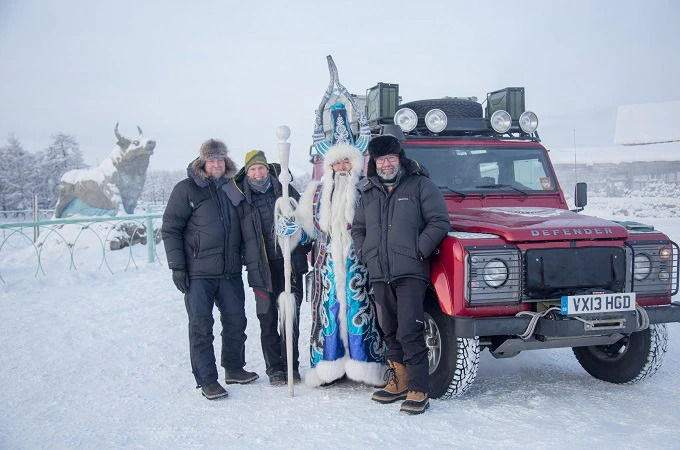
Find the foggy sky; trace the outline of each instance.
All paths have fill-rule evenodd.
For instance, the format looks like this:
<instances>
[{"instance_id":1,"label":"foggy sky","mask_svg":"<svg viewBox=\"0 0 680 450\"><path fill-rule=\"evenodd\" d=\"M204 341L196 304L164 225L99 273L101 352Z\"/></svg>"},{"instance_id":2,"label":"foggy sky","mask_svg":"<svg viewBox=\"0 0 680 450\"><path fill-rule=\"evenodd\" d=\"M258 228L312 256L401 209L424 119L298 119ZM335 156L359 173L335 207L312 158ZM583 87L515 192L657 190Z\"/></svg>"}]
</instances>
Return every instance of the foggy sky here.
<instances>
[{"instance_id":1,"label":"foggy sky","mask_svg":"<svg viewBox=\"0 0 680 450\"><path fill-rule=\"evenodd\" d=\"M612 145L618 105L680 99L680 41L677 30L680 23L680 3L671 1L620 1L488 2L483 6L469 1L385 2L231 2L211 1L177 2L0 0L0 146L11 133L30 151L43 150L59 132L73 135L81 145L87 164L95 165L114 148L113 125L119 121L121 134L135 136L137 124L158 143L149 169L183 169L196 155L201 142L212 137L224 140L239 167L247 150L263 149L271 160L277 161L275 128L284 123L292 129L292 166L306 171L315 110L329 81L325 56L332 54L342 83L352 92L361 94L379 81L398 83L403 101L445 96L476 96L482 100L488 92L508 86L525 86L527 107L539 116L539 132L546 147Z\"/></svg>"}]
</instances>

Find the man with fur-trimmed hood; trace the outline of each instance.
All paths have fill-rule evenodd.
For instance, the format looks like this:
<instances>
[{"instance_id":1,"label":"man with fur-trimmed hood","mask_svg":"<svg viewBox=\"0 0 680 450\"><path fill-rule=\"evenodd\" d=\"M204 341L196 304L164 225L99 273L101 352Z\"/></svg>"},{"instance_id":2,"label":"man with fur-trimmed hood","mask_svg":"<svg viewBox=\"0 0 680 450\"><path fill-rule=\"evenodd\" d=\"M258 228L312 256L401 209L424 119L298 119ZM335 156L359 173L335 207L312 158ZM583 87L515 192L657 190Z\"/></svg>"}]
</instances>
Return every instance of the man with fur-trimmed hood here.
<instances>
[{"instance_id":1,"label":"man with fur-trimmed hood","mask_svg":"<svg viewBox=\"0 0 680 450\"><path fill-rule=\"evenodd\" d=\"M303 195L296 212L296 221L301 224L306 236L315 241L313 254L312 323L310 357L311 369L305 374L306 385L313 386L331 383L345 376L350 379L377 386L385 385L383 379L386 368L384 356L385 348L378 329L375 308L367 290L368 282L366 268L357 260L350 231L358 198L357 184L363 167L363 158L356 146L347 143L334 145L328 149L324 159L324 176L321 182L311 182Z\"/></svg>"},{"instance_id":2,"label":"man with fur-trimmed hood","mask_svg":"<svg viewBox=\"0 0 680 450\"><path fill-rule=\"evenodd\" d=\"M228 200L225 190L226 184L235 172L235 164L227 155L227 148L223 142L211 139L201 145L199 155L187 168L187 178L179 182L172 191L163 216L162 233L169 267L172 271L172 278L178 290L183 293L189 321L190 356L192 369L197 384L205 397L211 400L227 396L227 391L219 384L213 345L213 305L218 306L222 328L222 344L221 363L225 370L225 383L250 383L259 377L256 373L244 371L246 330L245 299L240 258L241 228L237 212Z\"/></svg>"}]
</instances>

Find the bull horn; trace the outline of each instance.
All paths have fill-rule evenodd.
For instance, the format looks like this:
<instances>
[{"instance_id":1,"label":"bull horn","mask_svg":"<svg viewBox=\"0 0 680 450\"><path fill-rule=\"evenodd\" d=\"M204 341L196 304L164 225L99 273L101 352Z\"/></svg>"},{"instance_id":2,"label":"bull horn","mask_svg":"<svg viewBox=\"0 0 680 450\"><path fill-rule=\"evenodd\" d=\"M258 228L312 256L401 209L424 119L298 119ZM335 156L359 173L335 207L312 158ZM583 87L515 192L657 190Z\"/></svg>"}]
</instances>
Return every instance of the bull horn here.
<instances>
[{"instance_id":1,"label":"bull horn","mask_svg":"<svg viewBox=\"0 0 680 450\"><path fill-rule=\"evenodd\" d=\"M138 132L139 130L139 135L141 136L143 134L142 129L138 126L137 125Z\"/></svg>"},{"instance_id":2,"label":"bull horn","mask_svg":"<svg viewBox=\"0 0 680 450\"><path fill-rule=\"evenodd\" d=\"M118 123L115 124L114 131L115 135L118 141L119 146L122 148L127 148L130 144L130 140L121 136L118 130Z\"/></svg>"}]
</instances>

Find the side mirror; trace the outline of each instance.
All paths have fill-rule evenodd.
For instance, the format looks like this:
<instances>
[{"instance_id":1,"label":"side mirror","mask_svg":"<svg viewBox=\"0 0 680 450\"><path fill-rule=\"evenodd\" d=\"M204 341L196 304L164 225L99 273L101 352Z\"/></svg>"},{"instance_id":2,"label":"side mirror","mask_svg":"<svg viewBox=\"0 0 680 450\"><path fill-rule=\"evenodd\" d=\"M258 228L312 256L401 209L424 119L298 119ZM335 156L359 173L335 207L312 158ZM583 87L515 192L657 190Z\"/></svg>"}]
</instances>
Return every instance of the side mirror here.
<instances>
[{"instance_id":1,"label":"side mirror","mask_svg":"<svg viewBox=\"0 0 680 450\"><path fill-rule=\"evenodd\" d=\"M583 182L578 182L575 186L575 190L574 194L576 211L581 211L587 204L587 183Z\"/></svg>"}]
</instances>

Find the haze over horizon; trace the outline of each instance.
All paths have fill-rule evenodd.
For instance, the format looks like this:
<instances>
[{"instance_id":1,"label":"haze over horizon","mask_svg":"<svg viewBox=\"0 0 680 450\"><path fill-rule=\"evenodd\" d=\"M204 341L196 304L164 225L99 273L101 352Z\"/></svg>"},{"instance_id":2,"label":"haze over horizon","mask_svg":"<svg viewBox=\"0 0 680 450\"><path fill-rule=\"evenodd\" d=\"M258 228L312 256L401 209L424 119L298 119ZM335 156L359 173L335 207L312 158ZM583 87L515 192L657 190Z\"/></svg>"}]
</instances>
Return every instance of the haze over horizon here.
<instances>
[{"instance_id":1,"label":"haze over horizon","mask_svg":"<svg viewBox=\"0 0 680 450\"><path fill-rule=\"evenodd\" d=\"M335 3L300 2L284 5L278 2L238 3L208 1L191 4L179 2L89 2L81 0L51 1L0 1L0 146L11 133L32 153L48 146L54 133L69 133L79 142L87 164L97 165L114 146L113 126L119 121L122 135L135 136L137 124L158 143L149 169L183 169L197 154L200 143L210 137L223 139L230 148L232 159L240 166L247 151L259 147L277 161L275 128L283 123L291 127L292 166L306 172L315 109L329 81L325 55L333 54L341 81L351 92L361 94L379 81L398 83L403 101L444 96L476 96L482 100L487 92L508 86L525 86L528 108L539 114L539 133L548 148L612 145L618 105L680 100L680 43L676 29L680 19L680 3L669 1L641 2L629 1L521 2L506 11L499 5L462 2L432 1L423 6L394 1L386 6L348 0L339 11Z\"/></svg>"}]
</instances>

